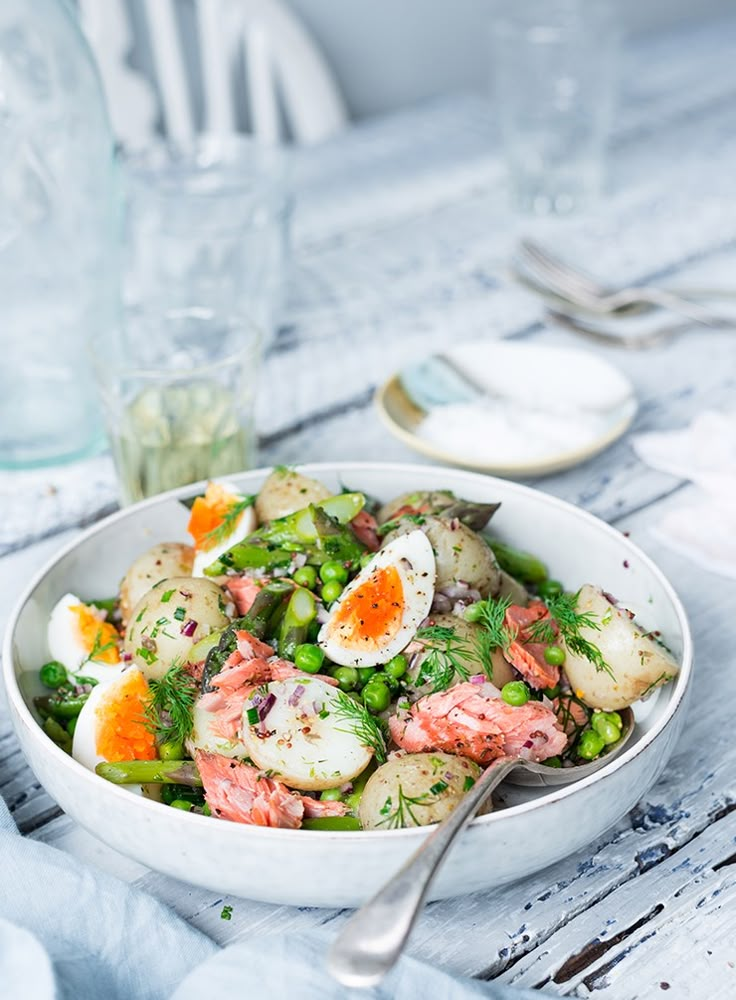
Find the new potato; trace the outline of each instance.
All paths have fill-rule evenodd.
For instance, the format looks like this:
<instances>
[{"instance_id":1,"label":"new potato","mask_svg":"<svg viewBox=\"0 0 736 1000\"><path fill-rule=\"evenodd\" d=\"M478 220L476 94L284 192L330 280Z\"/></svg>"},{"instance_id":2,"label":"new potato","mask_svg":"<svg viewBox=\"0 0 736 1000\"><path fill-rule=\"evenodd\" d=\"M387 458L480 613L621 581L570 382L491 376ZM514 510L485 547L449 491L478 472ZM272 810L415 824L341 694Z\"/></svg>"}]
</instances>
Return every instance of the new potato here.
<instances>
[{"instance_id":1,"label":"new potato","mask_svg":"<svg viewBox=\"0 0 736 1000\"><path fill-rule=\"evenodd\" d=\"M422 826L439 822L452 812L467 791L482 773L479 766L468 759L440 752L410 754L396 756L378 768L368 780L359 805L359 816L365 830Z\"/></svg>"},{"instance_id":2,"label":"new potato","mask_svg":"<svg viewBox=\"0 0 736 1000\"><path fill-rule=\"evenodd\" d=\"M461 581L478 590L483 597L497 594L501 585L501 573L491 549L477 533L457 520L450 521L426 515L421 526L411 520L402 521L394 530L387 535L384 544L399 536L416 530L418 526L425 532L433 547L436 563L436 589L439 590L456 582Z\"/></svg>"},{"instance_id":3,"label":"new potato","mask_svg":"<svg viewBox=\"0 0 736 1000\"><path fill-rule=\"evenodd\" d=\"M577 606L578 613L590 613L600 626L599 631L585 626L580 629L581 636L599 649L611 672L596 669L595 665L586 658L574 652L562 641L566 654L564 669L576 695L590 707L611 711L629 706L655 687L665 684L679 672L679 666L665 648L648 636L637 622L629 617L628 613L611 604L600 589L588 584L581 588Z\"/></svg>"},{"instance_id":4,"label":"new potato","mask_svg":"<svg viewBox=\"0 0 736 1000\"><path fill-rule=\"evenodd\" d=\"M162 542L150 548L136 559L129 568L120 586L120 610L124 625L129 621L133 609L144 595L159 581L173 577L183 577L191 575L194 558L194 550L192 546L174 542Z\"/></svg>"},{"instance_id":5,"label":"new potato","mask_svg":"<svg viewBox=\"0 0 736 1000\"><path fill-rule=\"evenodd\" d=\"M175 577L159 582L145 594L133 610L125 635L123 650L132 656L132 662L139 667L148 681L160 679L174 662L186 662L193 646L213 631L224 628L230 621L224 611L228 600L223 590L213 581L203 578ZM186 628L186 622L196 622L196 628Z\"/></svg>"},{"instance_id":6,"label":"new potato","mask_svg":"<svg viewBox=\"0 0 736 1000\"><path fill-rule=\"evenodd\" d=\"M255 511L260 523L271 521L288 515L303 509L309 505L329 498L332 494L323 484L292 469L276 467L264 482L255 500Z\"/></svg>"}]
</instances>

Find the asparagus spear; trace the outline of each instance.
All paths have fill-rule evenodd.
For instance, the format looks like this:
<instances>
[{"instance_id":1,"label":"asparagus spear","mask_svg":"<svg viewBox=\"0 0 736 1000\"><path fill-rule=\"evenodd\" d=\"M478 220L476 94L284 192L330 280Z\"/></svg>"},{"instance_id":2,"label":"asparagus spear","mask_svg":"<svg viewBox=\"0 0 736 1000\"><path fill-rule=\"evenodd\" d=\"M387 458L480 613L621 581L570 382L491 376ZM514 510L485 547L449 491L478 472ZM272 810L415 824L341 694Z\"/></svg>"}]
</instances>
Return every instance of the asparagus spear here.
<instances>
[{"instance_id":1,"label":"asparagus spear","mask_svg":"<svg viewBox=\"0 0 736 1000\"><path fill-rule=\"evenodd\" d=\"M538 584L548 579L548 571L546 565L534 555L515 548L499 541L486 539L496 558L501 569L516 579L526 584Z\"/></svg>"},{"instance_id":2,"label":"asparagus spear","mask_svg":"<svg viewBox=\"0 0 736 1000\"><path fill-rule=\"evenodd\" d=\"M279 655L284 659L293 660L297 646L307 641L308 626L316 618L316 604L314 596L309 590L300 587L295 590L288 602L280 626L278 642Z\"/></svg>"},{"instance_id":3,"label":"asparagus spear","mask_svg":"<svg viewBox=\"0 0 736 1000\"><path fill-rule=\"evenodd\" d=\"M195 763L190 760L134 760L110 763L101 761L95 768L97 774L115 784L143 784L147 783L162 784L180 784L195 787L202 787L202 781Z\"/></svg>"},{"instance_id":4,"label":"asparagus spear","mask_svg":"<svg viewBox=\"0 0 736 1000\"><path fill-rule=\"evenodd\" d=\"M217 645L210 649L206 657L202 680L202 690L206 692L210 689L211 678L219 672L228 656L235 650L237 643L236 632L242 629L247 630L257 638L262 639L277 628L287 595L292 593L295 584L289 580L275 580L261 590L247 614L233 621L223 632Z\"/></svg>"},{"instance_id":5,"label":"asparagus spear","mask_svg":"<svg viewBox=\"0 0 736 1000\"><path fill-rule=\"evenodd\" d=\"M88 695L77 696L61 699L51 696L42 696L34 698L34 705L43 719L52 718L61 722L65 722L78 716L87 699Z\"/></svg>"}]
</instances>

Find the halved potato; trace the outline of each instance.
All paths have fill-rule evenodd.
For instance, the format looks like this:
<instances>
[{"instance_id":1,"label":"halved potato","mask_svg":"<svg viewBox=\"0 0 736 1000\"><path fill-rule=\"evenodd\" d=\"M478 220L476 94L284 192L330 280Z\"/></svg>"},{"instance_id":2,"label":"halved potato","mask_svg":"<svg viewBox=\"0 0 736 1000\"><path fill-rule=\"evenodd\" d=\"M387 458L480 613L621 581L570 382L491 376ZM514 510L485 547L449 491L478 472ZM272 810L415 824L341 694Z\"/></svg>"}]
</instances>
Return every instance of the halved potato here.
<instances>
[{"instance_id":1,"label":"halved potato","mask_svg":"<svg viewBox=\"0 0 736 1000\"><path fill-rule=\"evenodd\" d=\"M326 499L333 494L319 481L305 476L293 469L279 466L274 469L262 485L255 502L255 509L259 522L263 523L283 517Z\"/></svg>"}]
</instances>

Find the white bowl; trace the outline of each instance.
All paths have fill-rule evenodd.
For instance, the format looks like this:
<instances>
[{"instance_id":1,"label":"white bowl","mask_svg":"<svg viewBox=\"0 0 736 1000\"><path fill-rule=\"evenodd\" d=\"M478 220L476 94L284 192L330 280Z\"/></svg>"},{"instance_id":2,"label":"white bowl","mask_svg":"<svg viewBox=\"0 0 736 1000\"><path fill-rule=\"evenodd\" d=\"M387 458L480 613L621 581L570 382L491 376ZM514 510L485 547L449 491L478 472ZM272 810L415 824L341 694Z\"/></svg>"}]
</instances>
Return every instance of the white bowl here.
<instances>
[{"instance_id":1,"label":"white bowl","mask_svg":"<svg viewBox=\"0 0 736 1000\"><path fill-rule=\"evenodd\" d=\"M50 609L62 594L71 590L84 598L111 595L133 558L157 541L184 540L188 512L177 499L201 492L193 486L140 503L105 519L56 556L31 582L11 617L5 641L3 669L13 723L23 749L38 779L68 814L110 846L152 868L211 890L277 903L324 906L353 906L365 901L426 837L428 828L379 832L294 831L241 825L166 808L101 779L62 752L45 736L31 710L39 666L48 659L45 637ZM459 470L383 463L308 464L302 471L321 479L336 492L346 486L386 499L410 490L448 488L470 500L503 502L491 525L499 536L540 555L569 588L593 581L612 593L650 629L657 629L683 667L676 681L636 708L637 727L627 750L597 773L575 784L555 789L505 788L505 807L475 820L452 851L430 893L436 899L486 889L533 873L590 843L631 809L663 772L682 728L692 660L692 642L685 613L675 592L658 568L625 536L593 516L555 498L517 484ZM232 477L246 492L255 492L267 472L259 470Z\"/></svg>"}]
</instances>

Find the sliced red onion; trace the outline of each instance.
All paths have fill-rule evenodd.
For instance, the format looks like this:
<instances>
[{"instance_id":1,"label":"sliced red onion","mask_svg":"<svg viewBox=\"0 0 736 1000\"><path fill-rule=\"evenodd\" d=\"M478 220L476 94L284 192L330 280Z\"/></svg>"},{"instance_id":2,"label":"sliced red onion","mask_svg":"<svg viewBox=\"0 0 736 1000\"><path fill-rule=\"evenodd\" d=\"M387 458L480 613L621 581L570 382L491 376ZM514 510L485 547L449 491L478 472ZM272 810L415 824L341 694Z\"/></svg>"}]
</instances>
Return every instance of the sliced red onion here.
<instances>
[{"instance_id":1,"label":"sliced red onion","mask_svg":"<svg viewBox=\"0 0 736 1000\"><path fill-rule=\"evenodd\" d=\"M469 678L471 684L480 685L484 684L486 680L486 676L483 674L477 674L473 675Z\"/></svg>"},{"instance_id":2,"label":"sliced red onion","mask_svg":"<svg viewBox=\"0 0 736 1000\"><path fill-rule=\"evenodd\" d=\"M431 608L432 612L442 614L446 614L450 612L451 608L451 603L448 597L440 592L436 592L434 596Z\"/></svg>"},{"instance_id":3,"label":"sliced red onion","mask_svg":"<svg viewBox=\"0 0 736 1000\"><path fill-rule=\"evenodd\" d=\"M131 661L133 658L132 654L128 652L123 652L121 655L121 660L126 663Z\"/></svg>"},{"instance_id":4,"label":"sliced red onion","mask_svg":"<svg viewBox=\"0 0 736 1000\"><path fill-rule=\"evenodd\" d=\"M299 684L295 688L288 700L288 704L292 707L296 706L300 700L306 689L304 685Z\"/></svg>"},{"instance_id":5,"label":"sliced red onion","mask_svg":"<svg viewBox=\"0 0 736 1000\"><path fill-rule=\"evenodd\" d=\"M191 619L189 619L183 623L179 632L187 637L192 637L196 631L198 625L198 621Z\"/></svg>"},{"instance_id":6,"label":"sliced red onion","mask_svg":"<svg viewBox=\"0 0 736 1000\"><path fill-rule=\"evenodd\" d=\"M534 745L534 741L530 739L523 744L524 749L531 749Z\"/></svg>"},{"instance_id":7,"label":"sliced red onion","mask_svg":"<svg viewBox=\"0 0 736 1000\"><path fill-rule=\"evenodd\" d=\"M317 701L313 701L312 705L313 709L315 715L319 715L319 713L323 710L324 706L323 702Z\"/></svg>"},{"instance_id":8,"label":"sliced red onion","mask_svg":"<svg viewBox=\"0 0 736 1000\"><path fill-rule=\"evenodd\" d=\"M184 598L188 599L192 597L192 592L188 590L180 589L179 592Z\"/></svg>"},{"instance_id":9,"label":"sliced red onion","mask_svg":"<svg viewBox=\"0 0 736 1000\"><path fill-rule=\"evenodd\" d=\"M257 708L259 718L260 722L263 722L275 703L277 697L270 691L261 701Z\"/></svg>"},{"instance_id":10,"label":"sliced red onion","mask_svg":"<svg viewBox=\"0 0 736 1000\"><path fill-rule=\"evenodd\" d=\"M454 777L452 773L448 771L449 772L445 772L444 777L445 781L449 782L448 783L452 781Z\"/></svg>"}]
</instances>

